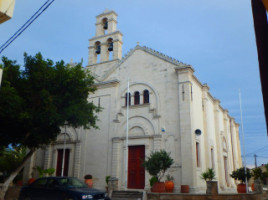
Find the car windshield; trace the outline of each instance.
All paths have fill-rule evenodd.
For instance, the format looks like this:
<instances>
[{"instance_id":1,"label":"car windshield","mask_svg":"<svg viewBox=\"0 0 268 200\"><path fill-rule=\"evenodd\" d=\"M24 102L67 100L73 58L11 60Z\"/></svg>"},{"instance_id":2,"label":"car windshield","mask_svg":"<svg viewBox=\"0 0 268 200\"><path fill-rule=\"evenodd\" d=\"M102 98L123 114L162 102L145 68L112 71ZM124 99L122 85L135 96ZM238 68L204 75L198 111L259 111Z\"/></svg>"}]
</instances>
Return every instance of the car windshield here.
<instances>
[{"instance_id":1,"label":"car windshield","mask_svg":"<svg viewBox=\"0 0 268 200\"><path fill-rule=\"evenodd\" d=\"M60 179L59 180L60 185L64 186L65 187L72 187L79 188L86 187L88 186L81 181L75 178L62 178Z\"/></svg>"}]
</instances>

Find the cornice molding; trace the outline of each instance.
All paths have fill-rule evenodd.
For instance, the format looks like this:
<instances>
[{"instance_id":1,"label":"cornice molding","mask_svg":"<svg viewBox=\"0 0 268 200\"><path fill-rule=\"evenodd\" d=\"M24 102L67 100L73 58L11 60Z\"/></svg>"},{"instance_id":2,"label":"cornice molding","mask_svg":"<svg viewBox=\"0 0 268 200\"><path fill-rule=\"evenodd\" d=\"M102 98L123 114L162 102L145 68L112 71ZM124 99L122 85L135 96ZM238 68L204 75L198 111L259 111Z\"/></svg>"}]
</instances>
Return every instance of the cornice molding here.
<instances>
[{"instance_id":1,"label":"cornice molding","mask_svg":"<svg viewBox=\"0 0 268 200\"><path fill-rule=\"evenodd\" d=\"M190 65L184 63L174 58L168 56L162 53L145 46L136 45L134 49L130 49L128 53L126 54L125 55L120 62L119 65L121 64L130 56L137 50L141 50L157 57L161 59L171 63L181 68L190 67Z\"/></svg>"}]
</instances>

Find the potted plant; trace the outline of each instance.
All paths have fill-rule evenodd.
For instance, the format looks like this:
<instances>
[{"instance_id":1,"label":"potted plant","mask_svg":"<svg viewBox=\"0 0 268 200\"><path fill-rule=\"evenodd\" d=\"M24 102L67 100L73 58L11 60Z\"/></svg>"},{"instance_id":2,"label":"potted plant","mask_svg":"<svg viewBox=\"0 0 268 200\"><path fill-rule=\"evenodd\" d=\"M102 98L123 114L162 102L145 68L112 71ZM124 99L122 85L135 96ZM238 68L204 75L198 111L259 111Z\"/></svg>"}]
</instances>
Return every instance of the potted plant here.
<instances>
[{"instance_id":1,"label":"potted plant","mask_svg":"<svg viewBox=\"0 0 268 200\"><path fill-rule=\"evenodd\" d=\"M157 182L158 182L158 178L154 176L152 176L149 181L150 183L151 189L153 185Z\"/></svg>"},{"instance_id":2,"label":"potted plant","mask_svg":"<svg viewBox=\"0 0 268 200\"><path fill-rule=\"evenodd\" d=\"M249 180L251 176L250 171L247 167L246 170L246 174L245 171L244 167L242 167L238 169L233 171L232 174L229 175L236 180L239 180L240 182L241 183L237 185L237 192L240 193L246 193L247 189L246 191L246 186L245 181L247 177L247 180Z\"/></svg>"},{"instance_id":3,"label":"potted plant","mask_svg":"<svg viewBox=\"0 0 268 200\"><path fill-rule=\"evenodd\" d=\"M94 187L93 186L93 182L92 175L88 174L84 176L85 181L84 179L84 181L88 186L90 188Z\"/></svg>"},{"instance_id":4,"label":"potted plant","mask_svg":"<svg viewBox=\"0 0 268 200\"><path fill-rule=\"evenodd\" d=\"M165 188L166 192L171 193L173 192L174 188L174 184L173 180L174 180L173 176L172 176L168 174L166 177L167 178L165 182Z\"/></svg>"},{"instance_id":5,"label":"potted plant","mask_svg":"<svg viewBox=\"0 0 268 200\"><path fill-rule=\"evenodd\" d=\"M214 195L218 194L218 186L217 181L213 181L215 178L215 172L213 168L208 168L207 171L202 173L201 175L201 179L205 180L207 185L206 194L210 195Z\"/></svg>"},{"instance_id":6,"label":"potted plant","mask_svg":"<svg viewBox=\"0 0 268 200\"><path fill-rule=\"evenodd\" d=\"M252 190L252 191L259 192L261 193L263 189L262 186L262 181L264 180L265 174L266 173L263 173L261 168L254 168L256 169L252 169L252 173L251 174L253 177L254 181L251 186Z\"/></svg>"},{"instance_id":7,"label":"potted plant","mask_svg":"<svg viewBox=\"0 0 268 200\"><path fill-rule=\"evenodd\" d=\"M54 168L42 169L41 167L37 166L36 168L38 171L40 179L41 178L45 176L49 176L54 175L52 174L56 171L55 170Z\"/></svg>"},{"instance_id":8,"label":"potted plant","mask_svg":"<svg viewBox=\"0 0 268 200\"><path fill-rule=\"evenodd\" d=\"M146 158L143 164L143 165L145 169L150 175L155 177L157 178L157 182L154 183L151 189L152 192L156 192L160 193L161 192L165 192L165 186L164 182L161 182L161 179L164 175L166 171L174 162L172 158L170 157L170 153L168 153L164 150L159 150L161 151L156 151L151 153L149 157Z\"/></svg>"},{"instance_id":9,"label":"potted plant","mask_svg":"<svg viewBox=\"0 0 268 200\"><path fill-rule=\"evenodd\" d=\"M108 192L109 180L111 177L112 176L107 176L105 177L106 185L106 192Z\"/></svg>"}]
</instances>

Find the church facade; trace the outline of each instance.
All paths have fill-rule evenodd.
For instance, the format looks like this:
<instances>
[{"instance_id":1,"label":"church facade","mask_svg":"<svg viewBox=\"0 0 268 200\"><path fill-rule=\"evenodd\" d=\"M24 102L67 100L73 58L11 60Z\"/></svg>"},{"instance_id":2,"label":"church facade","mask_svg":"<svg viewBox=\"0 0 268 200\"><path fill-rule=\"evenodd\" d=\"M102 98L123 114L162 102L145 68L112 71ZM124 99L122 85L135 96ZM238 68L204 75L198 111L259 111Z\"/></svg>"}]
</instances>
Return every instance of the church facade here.
<instances>
[{"instance_id":1,"label":"church facade","mask_svg":"<svg viewBox=\"0 0 268 200\"><path fill-rule=\"evenodd\" d=\"M239 136L239 126L235 121L221 105L219 100L214 98L210 93L208 85L202 84L194 74L193 67L147 47L138 45L122 58L122 34L117 28L117 14L113 11L106 11L96 17L96 35L89 40L89 56L87 69L95 76L97 91L89 96L88 100L101 107L102 111L98 114L99 120L98 125L99 129L86 130L69 127L64 127L56 142L45 148L37 151L23 172L25 177L37 176L35 166L40 166L45 169L52 167L56 169L55 175L65 175L77 177L81 179L87 174L93 175L94 187L104 189L106 185L105 180L106 176L117 177L119 189L150 189L149 180L150 176L141 165L143 159L152 152L163 149L169 152L175 163L167 172L174 177L176 191L180 192L180 185L189 185L191 192L202 192L206 189L205 181L201 180L200 175L209 168L213 168L216 172L216 177L220 191L227 191L235 188L235 182L229 175L233 170L242 167Z\"/></svg>"}]
</instances>

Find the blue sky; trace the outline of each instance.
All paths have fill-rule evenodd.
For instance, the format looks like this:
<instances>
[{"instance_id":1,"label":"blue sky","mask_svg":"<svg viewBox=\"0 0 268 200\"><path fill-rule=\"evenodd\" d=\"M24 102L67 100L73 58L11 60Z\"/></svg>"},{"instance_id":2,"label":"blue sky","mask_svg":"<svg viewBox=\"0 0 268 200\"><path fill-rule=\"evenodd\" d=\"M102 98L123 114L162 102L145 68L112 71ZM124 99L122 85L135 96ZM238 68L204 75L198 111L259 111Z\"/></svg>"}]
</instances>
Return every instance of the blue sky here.
<instances>
[{"instance_id":1,"label":"blue sky","mask_svg":"<svg viewBox=\"0 0 268 200\"><path fill-rule=\"evenodd\" d=\"M209 85L212 96L221 100L221 105L229 110L229 114L235 118L237 123L241 123L238 91L241 90L247 164L254 165L253 153L257 153L257 164L268 163L268 144L259 74L258 63L250 0L238 0L234 1L228 0L204 0L200 1L194 0L119 0L56 0L30 27L7 48L0 56L6 56L23 64L23 52L33 55L40 51L44 57L57 61L61 59L68 63L72 59L76 62L83 60L83 65L87 64L89 39L95 35L95 17L106 9L115 10L118 15L118 28L123 34L123 56L140 41L140 46L147 46L185 63L190 64L195 68L195 74L201 82ZM0 46L10 37L44 4L47 0L16 0L13 19L0 25Z\"/></svg>"}]
</instances>

